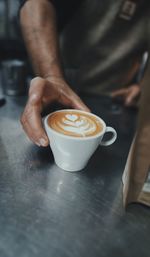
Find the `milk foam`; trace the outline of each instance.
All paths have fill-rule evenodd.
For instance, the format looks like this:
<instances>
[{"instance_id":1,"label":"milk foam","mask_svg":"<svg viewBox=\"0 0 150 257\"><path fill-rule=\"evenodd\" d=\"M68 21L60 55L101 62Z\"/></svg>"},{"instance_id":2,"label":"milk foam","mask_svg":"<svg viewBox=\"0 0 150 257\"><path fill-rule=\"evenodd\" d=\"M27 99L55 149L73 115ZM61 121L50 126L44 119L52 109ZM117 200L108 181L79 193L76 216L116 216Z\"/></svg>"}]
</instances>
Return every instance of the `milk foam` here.
<instances>
[{"instance_id":1,"label":"milk foam","mask_svg":"<svg viewBox=\"0 0 150 257\"><path fill-rule=\"evenodd\" d=\"M50 127L54 129L54 130L66 135L69 135L77 137L85 137L95 135L101 131L102 129L102 125L99 121L99 120L87 113L87 114L80 112L76 111L75 113L71 111L70 112L57 112L52 115L49 120Z\"/></svg>"},{"instance_id":2,"label":"milk foam","mask_svg":"<svg viewBox=\"0 0 150 257\"><path fill-rule=\"evenodd\" d=\"M65 115L65 117L59 123L60 128L65 131L70 132L72 132L78 134L82 136L86 136L86 134L89 134L95 131L96 130L96 126L94 122L90 119L86 117L82 116L72 115Z\"/></svg>"}]
</instances>

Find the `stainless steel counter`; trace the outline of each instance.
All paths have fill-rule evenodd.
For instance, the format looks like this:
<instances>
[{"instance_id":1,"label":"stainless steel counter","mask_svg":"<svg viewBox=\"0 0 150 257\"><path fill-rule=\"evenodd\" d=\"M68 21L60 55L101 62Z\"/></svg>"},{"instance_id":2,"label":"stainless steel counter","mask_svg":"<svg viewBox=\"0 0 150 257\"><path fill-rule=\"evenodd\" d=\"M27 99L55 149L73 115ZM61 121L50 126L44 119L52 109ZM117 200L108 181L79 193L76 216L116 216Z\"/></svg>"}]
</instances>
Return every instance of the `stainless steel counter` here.
<instances>
[{"instance_id":1,"label":"stainless steel counter","mask_svg":"<svg viewBox=\"0 0 150 257\"><path fill-rule=\"evenodd\" d=\"M72 173L66 172L58 168L54 163L52 154L49 148L40 148L32 144L26 137L18 120L25 104L25 97L7 97L5 105L0 108L0 257L114 257L120 256L125 257L146 257L150 256L149 232L150 230L150 210L142 205L131 205L125 213L122 204L122 186L121 179L129 148L134 133L136 114L136 110L125 110L119 105L114 105L109 98L100 98L93 96L83 96L84 101L89 105L93 112L99 115L106 121L107 125L114 126L118 133L118 139L114 145L107 147L99 147L91 159L87 167L81 172Z\"/></svg>"}]
</instances>

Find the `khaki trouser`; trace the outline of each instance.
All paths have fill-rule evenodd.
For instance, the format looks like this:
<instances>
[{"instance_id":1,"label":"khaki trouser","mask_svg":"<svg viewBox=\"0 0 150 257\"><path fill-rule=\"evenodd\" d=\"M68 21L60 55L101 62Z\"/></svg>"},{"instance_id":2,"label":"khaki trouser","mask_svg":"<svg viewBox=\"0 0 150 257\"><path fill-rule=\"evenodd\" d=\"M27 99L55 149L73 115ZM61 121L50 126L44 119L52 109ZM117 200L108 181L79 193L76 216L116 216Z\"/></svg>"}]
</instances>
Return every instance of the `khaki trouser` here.
<instances>
[{"instance_id":1,"label":"khaki trouser","mask_svg":"<svg viewBox=\"0 0 150 257\"><path fill-rule=\"evenodd\" d=\"M147 180L150 173L150 60L143 80L141 87L142 87L142 92L140 104L139 115L136 134L132 143L129 153L123 176L123 200L125 207L128 203L135 202L141 202L149 206L150 206L150 183L148 192L143 191L144 184Z\"/></svg>"}]
</instances>

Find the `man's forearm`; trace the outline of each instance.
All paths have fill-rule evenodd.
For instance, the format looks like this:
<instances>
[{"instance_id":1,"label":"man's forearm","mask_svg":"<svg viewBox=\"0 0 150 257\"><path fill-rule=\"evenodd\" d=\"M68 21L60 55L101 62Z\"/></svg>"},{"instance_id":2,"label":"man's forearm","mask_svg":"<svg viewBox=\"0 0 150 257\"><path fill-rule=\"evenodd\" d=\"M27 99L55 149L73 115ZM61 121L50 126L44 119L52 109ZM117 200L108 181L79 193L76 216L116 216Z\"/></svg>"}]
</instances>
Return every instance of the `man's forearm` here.
<instances>
[{"instance_id":1,"label":"man's forearm","mask_svg":"<svg viewBox=\"0 0 150 257\"><path fill-rule=\"evenodd\" d=\"M60 61L58 36L57 31L56 19L55 10L52 4L46 0L28 0L22 8L20 14L20 21L23 35L29 55L31 59L34 70L37 75L43 77L54 76L59 77L63 77L63 73Z\"/></svg>"}]
</instances>

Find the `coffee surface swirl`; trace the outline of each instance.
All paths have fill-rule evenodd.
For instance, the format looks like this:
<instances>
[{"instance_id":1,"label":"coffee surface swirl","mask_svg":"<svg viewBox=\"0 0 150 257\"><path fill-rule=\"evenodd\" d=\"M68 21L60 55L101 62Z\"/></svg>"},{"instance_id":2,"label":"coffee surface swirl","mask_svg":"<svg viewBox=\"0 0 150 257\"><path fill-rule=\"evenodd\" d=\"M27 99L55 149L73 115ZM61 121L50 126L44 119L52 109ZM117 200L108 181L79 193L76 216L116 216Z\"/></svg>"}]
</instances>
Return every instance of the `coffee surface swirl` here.
<instances>
[{"instance_id":1,"label":"coffee surface swirl","mask_svg":"<svg viewBox=\"0 0 150 257\"><path fill-rule=\"evenodd\" d=\"M65 135L76 137L85 137L94 136L101 132L103 129L103 125L99 120L99 119L89 114L84 113L76 111L59 111L61 112L56 112L49 116L47 121L49 126L55 131Z\"/></svg>"}]
</instances>

